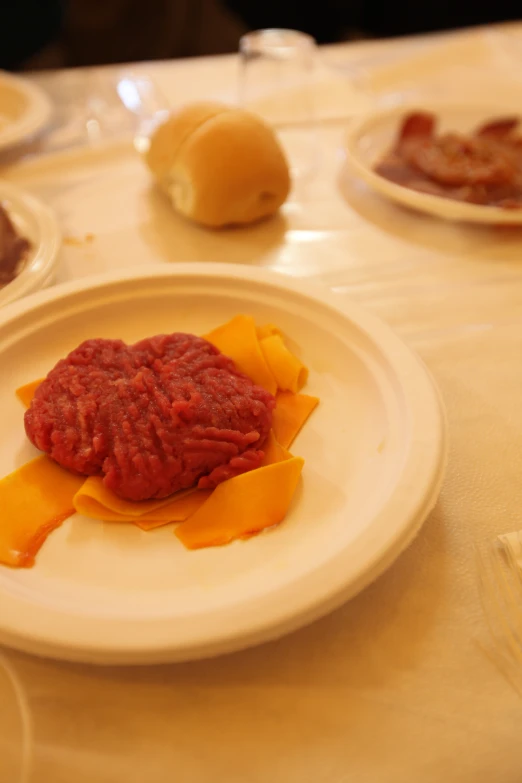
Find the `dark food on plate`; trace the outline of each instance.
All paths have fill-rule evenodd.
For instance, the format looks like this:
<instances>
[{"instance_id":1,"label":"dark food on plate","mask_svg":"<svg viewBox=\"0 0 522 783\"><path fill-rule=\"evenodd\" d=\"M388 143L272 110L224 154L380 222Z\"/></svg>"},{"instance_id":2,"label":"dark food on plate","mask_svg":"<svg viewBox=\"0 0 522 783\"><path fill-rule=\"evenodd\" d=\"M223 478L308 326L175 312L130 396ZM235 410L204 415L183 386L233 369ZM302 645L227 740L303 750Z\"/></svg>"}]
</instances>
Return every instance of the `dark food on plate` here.
<instances>
[{"instance_id":1,"label":"dark food on plate","mask_svg":"<svg viewBox=\"0 0 522 783\"><path fill-rule=\"evenodd\" d=\"M129 346L120 340L88 339L56 365L37 389L31 406L25 415L25 428L31 442L64 467L83 475L102 475L105 486L120 497L134 501L165 497L181 489L192 487L211 488L231 477L259 467L264 455L262 448L271 428L274 397L236 368L233 361L204 339L188 334L177 333L153 337Z\"/></svg>"},{"instance_id":2,"label":"dark food on plate","mask_svg":"<svg viewBox=\"0 0 522 783\"><path fill-rule=\"evenodd\" d=\"M12 282L21 270L30 246L29 241L18 234L9 216L3 206L0 204L0 288L1 288Z\"/></svg>"},{"instance_id":3,"label":"dark food on plate","mask_svg":"<svg viewBox=\"0 0 522 783\"><path fill-rule=\"evenodd\" d=\"M394 148L374 168L378 174L395 183L420 192L476 204L512 209L522 207L522 135L517 134L519 119L515 117L500 118L489 121L470 134L451 132L436 135L437 120L434 114L426 112L415 112L404 117Z\"/></svg>"}]
</instances>

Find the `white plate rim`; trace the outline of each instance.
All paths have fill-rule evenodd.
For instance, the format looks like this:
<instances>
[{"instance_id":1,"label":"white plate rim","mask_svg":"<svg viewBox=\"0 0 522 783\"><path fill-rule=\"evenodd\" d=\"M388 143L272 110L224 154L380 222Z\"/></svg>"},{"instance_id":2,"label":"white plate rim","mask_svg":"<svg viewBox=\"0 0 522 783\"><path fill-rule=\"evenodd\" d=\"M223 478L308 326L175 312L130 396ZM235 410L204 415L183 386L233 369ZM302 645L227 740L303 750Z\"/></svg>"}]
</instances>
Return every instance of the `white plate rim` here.
<instances>
[{"instance_id":1,"label":"white plate rim","mask_svg":"<svg viewBox=\"0 0 522 783\"><path fill-rule=\"evenodd\" d=\"M485 119L489 117L514 114L505 105L485 104L470 104L454 101L423 100L420 98L391 108L365 113L351 124L345 135L344 150L347 162L363 181L375 191L404 206L441 218L453 221L494 225L509 225L522 224L522 209L514 210L506 210L499 207L472 204L461 202L430 194L420 193L386 179L377 173L361 160L358 151L358 145L363 136L369 132L377 125L387 122L395 122L412 111L431 111L440 116L446 111L471 111L483 113Z\"/></svg>"},{"instance_id":2,"label":"white plate rim","mask_svg":"<svg viewBox=\"0 0 522 783\"><path fill-rule=\"evenodd\" d=\"M52 279L57 262L62 240L62 234L55 215L51 209L39 199L28 192L4 180L0 180L0 202L7 200L11 203L11 209L7 210L11 217L23 212L30 213L36 224L38 236L37 240L33 242L30 257L22 270L13 281L0 290L0 307L8 304L47 285Z\"/></svg>"},{"instance_id":3,"label":"white plate rim","mask_svg":"<svg viewBox=\"0 0 522 783\"><path fill-rule=\"evenodd\" d=\"M38 85L26 78L1 70L0 75L0 80L8 84L14 89L24 94L28 101L28 109L17 121L10 123L0 131L0 150L6 149L34 136L48 124L51 118L53 110L51 100L47 95Z\"/></svg>"},{"instance_id":4,"label":"white plate rim","mask_svg":"<svg viewBox=\"0 0 522 783\"><path fill-rule=\"evenodd\" d=\"M401 381L401 390L408 401L413 433L417 435L402 474L401 485L408 487L407 501L396 488L379 514L383 528L398 511L402 521L374 550L369 561L359 568L350 581L337 576L345 571L341 553L335 557L336 569L311 573L313 588L304 596L301 583L299 591L285 590L292 597L293 605L280 601L275 606L264 596L254 602L256 611L251 613L249 622L239 621L231 610L228 627L220 614L207 625L207 637L202 641L201 631L195 629L190 638L182 643L175 635L165 638L166 628L161 629L162 642L150 644L143 629L159 631L158 623L166 625L165 620L154 619L146 622L130 619L116 621L121 631L132 629L131 640L106 641L103 632L96 633L94 641L82 628L83 639L80 643L70 637L74 623L69 622L65 635L38 624L38 630L24 628L16 614L11 612L8 621L0 612L0 642L31 653L68 660L107 664L147 664L190 660L234 651L276 638L311 622L336 608L365 587L385 570L414 538L438 498L447 461L447 426L445 413L439 392L429 372L421 361L388 326L359 306L345 301L343 297L308 281L296 280L279 272L233 264L210 264L206 262L178 263L170 268L163 264L146 268L137 267L102 274L62 284L9 305L0 312L0 327L12 324L51 302L57 302L80 292L91 292L129 281L189 276L246 280L286 290L323 305L346 318L381 348ZM105 621L94 617L94 625L102 632ZM81 617L75 625L89 623L92 618ZM115 619L107 621L114 627Z\"/></svg>"}]
</instances>

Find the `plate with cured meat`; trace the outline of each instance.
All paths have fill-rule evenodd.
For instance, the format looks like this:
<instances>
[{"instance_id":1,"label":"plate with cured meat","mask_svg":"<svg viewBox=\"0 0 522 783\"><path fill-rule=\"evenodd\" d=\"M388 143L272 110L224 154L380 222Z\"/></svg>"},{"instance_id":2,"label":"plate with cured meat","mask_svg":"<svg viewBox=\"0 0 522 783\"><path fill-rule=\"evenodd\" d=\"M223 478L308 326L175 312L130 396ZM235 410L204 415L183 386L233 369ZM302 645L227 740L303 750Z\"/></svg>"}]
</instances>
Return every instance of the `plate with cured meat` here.
<instances>
[{"instance_id":1,"label":"plate with cured meat","mask_svg":"<svg viewBox=\"0 0 522 783\"><path fill-rule=\"evenodd\" d=\"M0 314L0 358L3 423L0 457L0 643L58 658L100 663L148 663L190 659L234 650L274 638L319 617L357 593L394 561L417 531L438 498L446 456L445 419L438 392L422 363L386 326L341 297L276 273L234 265L194 263L120 272L57 286L5 307Z\"/></svg>"},{"instance_id":2,"label":"plate with cured meat","mask_svg":"<svg viewBox=\"0 0 522 783\"><path fill-rule=\"evenodd\" d=\"M346 150L348 162L359 176L377 192L405 206L449 220L495 224L522 224L522 117L503 107L475 107L462 104L442 104L426 106L403 106L369 115L356 122L348 132Z\"/></svg>"}]
</instances>

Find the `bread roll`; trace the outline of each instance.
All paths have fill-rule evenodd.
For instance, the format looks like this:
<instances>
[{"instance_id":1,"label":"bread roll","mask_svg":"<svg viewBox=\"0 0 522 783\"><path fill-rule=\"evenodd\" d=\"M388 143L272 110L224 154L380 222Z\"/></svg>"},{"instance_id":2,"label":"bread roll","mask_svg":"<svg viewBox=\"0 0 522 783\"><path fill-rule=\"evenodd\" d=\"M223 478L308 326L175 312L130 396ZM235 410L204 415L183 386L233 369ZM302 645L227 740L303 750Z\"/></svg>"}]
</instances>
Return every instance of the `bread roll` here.
<instances>
[{"instance_id":1,"label":"bread roll","mask_svg":"<svg viewBox=\"0 0 522 783\"><path fill-rule=\"evenodd\" d=\"M146 162L161 188L166 192L178 212L199 223L214 228L231 225L248 224L275 213L287 198L290 188L289 168L283 151L272 129L253 113L221 104L208 102L186 106L171 116L153 132L146 156Z\"/></svg>"}]
</instances>

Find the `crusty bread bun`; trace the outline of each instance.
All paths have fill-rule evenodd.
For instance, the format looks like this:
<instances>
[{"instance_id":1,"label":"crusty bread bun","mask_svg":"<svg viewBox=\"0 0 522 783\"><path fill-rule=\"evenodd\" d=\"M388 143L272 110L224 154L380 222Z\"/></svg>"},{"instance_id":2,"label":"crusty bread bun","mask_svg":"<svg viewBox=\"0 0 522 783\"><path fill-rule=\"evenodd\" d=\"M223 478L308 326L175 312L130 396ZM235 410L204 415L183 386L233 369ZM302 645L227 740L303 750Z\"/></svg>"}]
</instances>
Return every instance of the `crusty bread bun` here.
<instances>
[{"instance_id":1,"label":"crusty bread bun","mask_svg":"<svg viewBox=\"0 0 522 783\"><path fill-rule=\"evenodd\" d=\"M172 115L153 132L146 156L146 162L160 186L170 198L175 209L186 217L204 225L216 228L224 226L250 223L273 214L286 201L290 188L290 175L286 158L273 130L253 113L221 104L208 102L189 105Z\"/></svg>"}]
</instances>

